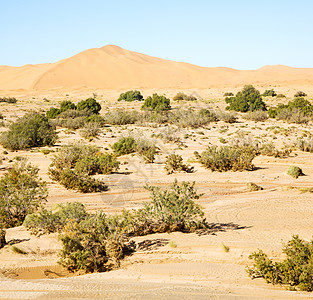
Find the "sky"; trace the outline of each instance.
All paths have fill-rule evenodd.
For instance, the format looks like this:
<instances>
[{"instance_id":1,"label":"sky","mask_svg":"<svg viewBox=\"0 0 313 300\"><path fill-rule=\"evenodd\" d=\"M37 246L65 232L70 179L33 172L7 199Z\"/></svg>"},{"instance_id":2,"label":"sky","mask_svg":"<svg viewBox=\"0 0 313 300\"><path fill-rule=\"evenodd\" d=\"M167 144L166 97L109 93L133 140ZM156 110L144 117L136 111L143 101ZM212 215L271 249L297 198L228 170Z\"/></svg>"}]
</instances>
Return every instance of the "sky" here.
<instances>
[{"instance_id":1,"label":"sky","mask_svg":"<svg viewBox=\"0 0 313 300\"><path fill-rule=\"evenodd\" d=\"M256 69L266 65L282 64L294 67L313 67L313 0L187 0L80 0L0 0L1 21L0 34L0 65L22 66L20 65L54 62L74 55L90 48L102 47L108 44L114 44L126 49L169 60L182 61L206 67L227 67L239 69Z\"/></svg>"}]
</instances>

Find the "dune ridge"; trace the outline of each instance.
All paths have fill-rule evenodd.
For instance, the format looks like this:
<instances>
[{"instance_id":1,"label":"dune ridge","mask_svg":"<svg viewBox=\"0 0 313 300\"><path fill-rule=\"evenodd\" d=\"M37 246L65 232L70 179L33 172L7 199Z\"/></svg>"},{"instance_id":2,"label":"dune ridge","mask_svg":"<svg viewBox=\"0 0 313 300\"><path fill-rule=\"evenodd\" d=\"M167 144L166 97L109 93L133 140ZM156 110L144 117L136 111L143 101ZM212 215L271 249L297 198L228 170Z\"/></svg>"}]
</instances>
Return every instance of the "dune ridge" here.
<instances>
[{"instance_id":1,"label":"dune ridge","mask_svg":"<svg viewBox=\"0 0 313 300\"><path fill-rule=\"evenodd\" d=\"M13 90L18 89L35 90L57 88L73 88L80 87L114 89L141 88L204 88L228 86L238 86L246 84L271 85L278 84L282 86L313 83L313 68L295 68L281 65L265 66L256 70L238 70L224 67L208 68L187 63L167 60L127 50L114 45L108 45L101 48L92 48L55 63L51 63L20 66L22 67L0 66L0 90Z\"/></svg>"}]
</instances>

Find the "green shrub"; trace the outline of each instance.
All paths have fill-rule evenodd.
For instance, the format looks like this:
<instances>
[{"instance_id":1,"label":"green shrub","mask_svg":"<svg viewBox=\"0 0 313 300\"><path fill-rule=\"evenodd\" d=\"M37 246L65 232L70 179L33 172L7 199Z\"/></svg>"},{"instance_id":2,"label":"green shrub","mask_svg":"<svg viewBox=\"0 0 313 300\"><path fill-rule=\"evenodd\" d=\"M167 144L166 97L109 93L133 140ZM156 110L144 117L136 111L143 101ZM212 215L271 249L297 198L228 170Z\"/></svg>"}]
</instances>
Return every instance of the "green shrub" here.
<instances>
[{"instance_id":1,"label":"green shrub","mask_svg":"<svg viewBox=\"0 0 313 300\"><path fill-rule=\"evenodd\" d=\"M255 149L248 147L238 147L222 146L218 148L217 146L210 146L200 154L195 151L195 155L199 162L205 167L214 171L218 171L222 172L231 170L234 171L253 170L254 166L252 162L256 155Z\"/></svg>"},{"instance_id":2,"label":"green shrub","mask_svg":"<svg viewBox=\"0 0 313 300\"><path fill-rule=\"evenodd\" d=\"M23 161L15 163L0 180L0 224L6 227L14 227L22 224L27 214L33 213L35 211L41 206L42 202L46 201L48 193L46 188L46 184L38 175L39 169L35 167L23 160Z\"/></svg>"},{"instance_id":3,"label":"green shrub","mask_svg":"<svg viewBox=\"0 0 313 300\"><path fill-rule=\"evenodd\" d=\"M155 93L153 95L146 98L143 105L142 105L141 109L145 110L162 111L170 110L170 99L166 98L166 96L164 95L159 95Z\"/></svg>"},{"instance_id":4,"label":"green shrub","mask_svg":"<svg viewBox=\"0 0 313 300\"><path fill-rule=\"evenodd\" d=\"M88 98L88 99L78 102L77 106L77 110L80 111L87 110L91 112L93 114L98 114L101 109L101 105L93 98Z\"/></svg>"},{"instance_id":5,"label":"green shrub","mask_svg":"<svg viewBox=\"0 0 313 300\"><path fill-rule=\"evenodd\" d=\"M266 110L266 106L262 99L262 98L259 91L255 89L252 85L247 85L245 86L244 86L243 90L237 93L235 97L225 97L225 102L230 105L225 108L228 110L232 110L242 112L252 111L259 110Z\"/></svg>"},{"instance_id":6,"label":"green shrub","mask_svg":"<svg viewBox=\"0 0 313 300\"><path fill-rule=\"evenodd\" d=\"M302 169L296 166L289 166L287 172L287 174L297 179L300 176L304 175Z\"/></svg>"},{"instance_id":7,"label":"green shrub","mask_svg":"<svg viewBox=\"0 0 313 300\"><path fill-rule=\"evenodd\" d=\"M23 225L32 233L30 234L39 235L46 234L63 231L65 226L69 223L79 223L87 217L87 213L83 204L78 202L70 202L72 203L59 204L56 206L56 210L54 211L43 209L37 213L27 215L23 223Z\"/></svg>"},{"instance_id":8,"label":"green shrub","mask_svg":"<svg viewBox=\"0 0 313 300\"><path fill-rule=\"evenodd\" d=\"M123 100L128 102L137 101L141 101L143 100L143 96L141 95L140 91L134 90L135 91L131 90L133 91L128 91L119 95L118 101L122 101Z\"/></svg>"},{"instance_id":9,"label":"green shrub","mask_svg":"<svg viewBox=\"0 0 313 300\"><path fill-rule=\"evenodd\" d=\"M68 100L65 100L61 102L60 105L60 112L63 112L69 110L76 110L76 106L72 101Z\"/></svg>"},{"instance_id":10,"label":"green shrub","mask_svg":"<svg viewBox=\"0 0 313 300\"><path fill-rule=\"evenodd\" d=\"M305 97L308 95L306 93L302 91L298 91L294 96L295 97Z\"/></svg>"},{"instance_id":11,"label":"green shrub","mask_svg":"<svg viewBox=\"0 0 313 300\"><path fill-rule=\"evenodd\" d=\"M46 113L46 117L49 119L54 119L61 113L60 109L52 107L51 106L50 111L49 109Z\"/></svg>"},{"instance_id":12,"label":"green shrub","mask_svg":"<svg viewBox=\"0 0 313 300\"><path fill-rule=\"evenodd\" d=\"M281 262L274 262L261 250L254 252L248 257L254 261L252 266L246 269L249 275L252 279L257 278L264 278L267 283L288 285L295 290L309 291L309 292L313 291L313 241L307 242L299 238L300 237L296 235L284 245L283 252L287 257Z\"/></svg>"},{"instance_id":13,"label":"green shrub","mask_svg":"<svg viewBox=\"0 0 313 300\"><path fill-rule=\"evenodd\" d=\"M136 111L116 110L117 111L113 111L106 113L105 118L104 116L106 123L107 123L111 125L121 125L134 124L139 118L139 113Z\"/></svg>"},{"instance_id":14,"label":"green shrub","mask_svg":"<svg viewBox=\"0 0 313 300\"><path fill-rule=\"evenodd\" d=\"M13 103L13 104L17 102L17 99L14 97L0 97L0 102Z\"/></svg>"},{"instance_id":15,"label":"green shrub","mask_svg":"<svg viewBox=\"0 0 313 300\"><path fill-rule=\"evenodd\" d=\"M181 92L178 92L173 98L174 101L178 101L182 100L189 101L196 101L197 99L197 98L191 95L187 95Z\"/></svg>"},{"instance_id":16,"label":"green shrub","mask_svg":"<svg viewBox=\"0 0 313 300\"><path fill-rule=\"evenodd\" d=\"M114 151L117 155L124 155L132 153L136 151L136 142L134 138L132 137L123 137L118 140L118 141L114 143L112 147Z\"/></svg>"},{"instance_id":17,"label":"green shrub","mask_svg":"<svg viewBox=\"0 0 313 300\"><path fill-rule=\"evenodd\" d=\"M182 158L181 155L175 154L176 153L172 154L171 154L166 157L165 165L164 169L166 170L167 174L171 174L177 171L180 172L185 172L190 173L194 171L194 168L189 165L184 163Z\"/></svg>"},{"instance_id":18,"label":"green shrub","mask_svg":"<svg viewBox=\"0 0 313 300\"><path fill-rule=\"evenodd\" d=\"M263 94L262 95L262 96L267 97L273 97L277 96L277 93L272 89L268 89L270 90L265 90Z\"/></svg>"},{"instance_id":19,"label":"green shrub","mask_svg":"<svg viewBox=\"0 0 313 300\"><path fill-rule=\"evenodd\" d=\"M33 147L45 146L49 146L54 145L57 139L57 135L54 127L49 124L48 119L44 116L35 112L31 112L26 114L15 122L11 124L8 131L2 134L1 138L1 142L4 148L12 150L18 150L25 149Z\"/></svg>"}]
</instances>

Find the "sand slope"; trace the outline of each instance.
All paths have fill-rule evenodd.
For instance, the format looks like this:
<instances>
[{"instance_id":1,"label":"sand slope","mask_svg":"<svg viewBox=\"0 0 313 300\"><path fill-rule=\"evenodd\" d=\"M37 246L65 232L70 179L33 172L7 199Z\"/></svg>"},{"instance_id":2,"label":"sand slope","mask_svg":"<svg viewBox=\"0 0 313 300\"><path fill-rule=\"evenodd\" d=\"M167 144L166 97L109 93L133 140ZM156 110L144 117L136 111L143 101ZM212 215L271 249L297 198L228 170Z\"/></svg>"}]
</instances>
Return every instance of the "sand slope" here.
<instances>
[{"instance_id":1,"label":"sand slope","mask_svg":"<svg viewBox=\"0 0 313 300\"><path fill-rule=\"evenodd\" d=\"M20 67L0 66L0 90L27 89L69 88L82 87L114 89L139 88L201 88L231 86L238 86L249 83L261 85L278 84L284 86L298 84L313 84L313 68L294 68L280 65L274 66L266 66L257 70L246 71L227 68L207 68L181 62L177 62L158 58L131 51L112 45L108 45L101 48L89 49L71 57L52 64L27 65Z\"/></svg>"}]
</instances>

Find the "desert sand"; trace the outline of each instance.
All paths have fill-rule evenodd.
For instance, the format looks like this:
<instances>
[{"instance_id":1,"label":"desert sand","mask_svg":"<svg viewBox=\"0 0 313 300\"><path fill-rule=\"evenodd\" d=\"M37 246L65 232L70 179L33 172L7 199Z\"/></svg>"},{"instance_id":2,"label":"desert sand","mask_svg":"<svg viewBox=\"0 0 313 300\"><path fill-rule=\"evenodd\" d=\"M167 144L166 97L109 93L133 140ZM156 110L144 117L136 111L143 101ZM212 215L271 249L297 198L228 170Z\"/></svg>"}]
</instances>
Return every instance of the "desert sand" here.
<instances>
[{"instance_id":1,"label":"desert sand","mask_svg":"<svg viewBox=\"0 0 313 300\"><path fill-rule=\"evenodd\" d=\"M27 65L20 67L0 66L0 90L37 89L74 88L81 87L111 89L134 89L165 88L184 89L193 88L236 87L246 84L291 86L309 85L313 84L313 68L294 68L280 65L272 66L266 66L256 70L238 70L222 67L215 68L203 67L181 62L177 62L158 58L123 49L114 45L108 45L101 48L89 49L73 56L54 63L34 65Z\"/></svg>"},{"instance_id":2,"label":"desert sand","mask_svg":"<svg viewBox=\"0 0 313 300\"><path fill-rule=\"evenodd\" d=\"M239 117L239 123L229 124L220 121L198 129L170 129L188 147L181 149L175 144L155 140L161 150L154 164L147 164L137 155L122 156L119 160L126 162L117 174L97 175L109 184L109 190L103 193L83 194L68 190L49 179L47 172L53 153L45 155L37 149L1 154L5 158L0 171L1 176L15 156L27 157L29 161L40 167L40 174L48 183L49 195L46 207L51 208L57 203L81 201L90 212L102 209L109 214L120 212L124 208L128 209L141 207L149 198L149 193L142 188L146 183L167 187L174 181L195 181L198 191L204 194L197 202L203 207L207 221L212 224L211 233L203 235L181 233L157 234L133 238L137 245L137 251L122 261L119 269L104 273L74 276L58 265L58 251L62 247L55 234L33 237L23 226L7 229L7 241L26 251L25 255L14 253L9 244L0 250L0 299L224 299L312 299L312 293L287 291L284 287L268 285L261 279L250 280L244 268L250 263L248 255L259 248L264 250L270 257L278 260L282 258L282 242L286 242L296 233L306 240L312 239L312 194L300 192L290 187L313 187L313 154L294 150L290 157L280 159L266 156L259 156L253 161L256 167L254 171L220 173L211 171L192 161L196 172L165 175L164 166L165 156L174 152L181 155L185 161L193 158L193 151L202 151L210 144L222 145L220 138L228 140L239 131L274 143L279 147L292 144L306 131L312 132L313 124L294 125L270 119L259 124ZM100 49L91 49L58 63L23 67L0 67L0 88L2 96L14 96L20 100L15 104L0 103L1 111L7 124L31 109L44 111L66 99L76 102L96 94L103 108L101 114L118 108L140 109L140 104L116 102L118 95L127 88L140 88L145 97L155 92L172 97L179 91L197 95L201 100L192 103L184 102L179 107L211 107L215 109L226 108L222 96L225 91L239 91L244 83L254 83L262 91L266 88L274 88L277 92L286 94L290 99L296 90L302 90L313 96L313 69L298 69L282 66L268 66L255 71L243 71L221 68L203 68L187 64L167 61L122 49L115 46L107 46ZM151 127L130 125L110 127L112 133L104 128L99 138L89 143L108 149L120 137L129 133L148 136L169 130L167 126ZM55 147L82 139L78 130L71 133L58 127L60 140ZM306 175L295 179L285 174L289 165L296 165L302 168ZM250 181L263 187L262 191L250 192L246 185ZM177 244L176 249L169 245L170 240ZM223 244L229 247L229 252L224 251ZM187 139L183 138L186 133L192 136Z\"/></svg>"}]
</instances>

